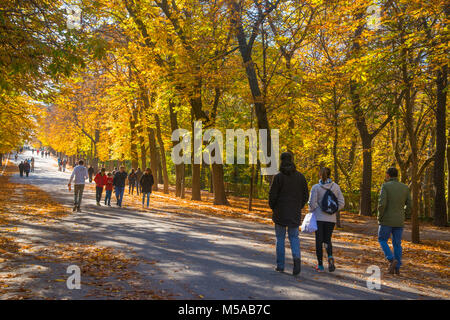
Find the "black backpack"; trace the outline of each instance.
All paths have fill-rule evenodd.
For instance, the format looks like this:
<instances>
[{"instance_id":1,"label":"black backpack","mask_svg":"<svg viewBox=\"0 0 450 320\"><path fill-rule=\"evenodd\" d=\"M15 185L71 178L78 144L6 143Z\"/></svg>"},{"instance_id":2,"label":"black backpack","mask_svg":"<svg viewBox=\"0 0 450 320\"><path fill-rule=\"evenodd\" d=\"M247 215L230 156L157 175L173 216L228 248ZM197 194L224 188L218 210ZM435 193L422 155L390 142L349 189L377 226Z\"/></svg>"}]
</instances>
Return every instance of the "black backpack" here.
<instances>
[{"instance_id":1,"label":"black backpack","mask_svg":"<svg viewBox=\"0 0 450 320\"><path fill-rule=\"evenodd\" d=\"M326 213L331 215L337 212L339 207L338 206L338 200L334 193L330 190L322 186L320 186L326 190L326 191L324 195L320 204L321 210Z\"/></svg>"}]
</instances>

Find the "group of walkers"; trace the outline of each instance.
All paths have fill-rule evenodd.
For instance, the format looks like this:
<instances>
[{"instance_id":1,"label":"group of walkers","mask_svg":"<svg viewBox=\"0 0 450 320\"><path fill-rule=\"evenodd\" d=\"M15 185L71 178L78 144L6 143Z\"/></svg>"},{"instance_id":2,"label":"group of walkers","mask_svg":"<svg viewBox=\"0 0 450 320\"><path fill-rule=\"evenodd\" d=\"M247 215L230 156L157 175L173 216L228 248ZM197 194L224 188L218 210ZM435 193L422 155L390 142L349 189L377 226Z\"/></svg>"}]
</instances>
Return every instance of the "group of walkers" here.
<instances>
[{"instance_id":1,"label":"group of walkers","mask_svg":"<svg viewBox=\"0 0 450 320\"><path fill-rule=\"evenodd\" d=\"M32 158L28 159L24 159L26 160L20 162L18 166L19 170L20 177L23 177L25 173L26 178L27 177L28 177L30 172L34 172L34 165L35 161L33 156ZM17 153L15 158L16 160L17 162L18 157Z\"/></svg>"},{"instance_id":2,"label":"group of walkers","mask_svg":"<svg viewBox=\"0 0 450 320\"><path fill-rule=\"evenodd\" d=\"M44 149L36 149L37 155L38 157L40 153L41 154L41 158L48 158L50 156L50 152ZM32 154L34 154L34 149L32 149Z\"/></svg>"},{"instance_id":3,"label":"group of walkers","mask_svg":"<svg viewBox=\"0 0 450 320\"><path fill-rule=\"evenodd\" d=\"M296 170L291 153L285 152L281 156L280 172L274 176L269 193L269 205L273 212L272 219L275 224L276 246L276 271L284 272L285 266L285 244L286 230L290 243L294 265L292 274L297 275L301 272L301 258L299 234L299 228L301 220L301 211L307 205L311 216L307 223L314 223L316 257L318 262L314 269L319 272L324 272L323 245L326 251L328 271L333 272L336 268L333 253L332 236L336 223L336 214L345 207L345 202L343 194L338 184L331 180L331 169L324 167L320 169L318 183L313 185L310 192L305 176ZM381 189L378 206L378 240L388 262L389 273L400 274L400 268L402 264L402 251L401 242L405 217L411 209L411 198L409 188L398 180L398 170L392 167L387 170L384 184ZM79 212L86 179L96 184L96 199L97 205L101 204L103 191L105 189L104 205L111 206L112 191L115 192L117 206L121 208L127 180L128 182L128 193L132 195L135 188L138 195L142 192L142 207L149 204L154 179L150 167L144 171L131 169L129 175L125 170L124 166L107 173L104 167L94 176L94 167L85 168L84 163L81 159L73 171L68 184L70 190L72 181L74 181L74 205L73 210ZM387 242L392 235L393 254Z\"/></svg>"},{"instance_id":4,"label":"group of walkers","mask_svg":"<svg viewBox=\"0 0 450 320\"><path fill-rule=\"evenodd\" d=\"M333 272L336 268L333 253L332 237L336 222L336 214L345 207L345 202L343 194L338 184L331 180L331 169L324 167L320 169L318 183L313 185L309 193L306 177L296 170L291 153L285 152L281 156L280 172L274 176L269 193L269 205L273 212L272 219L275 224L276 248L276 271L284 272L285 266L285 243L286 231L290 242L293 260L293 274L298 275L301 271L301 258L299 232L302 210L307 204L310 217L307 222L313 225L317 263L315 270L319 272L324 272L323 245L326 248L328 271ZM385 182L381 189L378 206L378 240L388 262L388 269L391 274L400 274L400 268L402 264L402 251L401 242L405 217L411 209L411 199L409 187L398 181L398 169L391 167L386 171ZM135 188L138 195L142 192L142 207L149 204L154 179L150 167L143 172L139 168L127 173L124 166L107 173L104 167L94 176L94 167L85 168L84 163L81 159L71 174L68 186L74 181L74 205L73 210L79 212L86 179L96 184L96 201L99 206L101 202L103 190L105 189L104 205L111 206L112 191L115 192L117 206L121 208L127 180L129 194L133 194ZM393 254L387 242L392 235Z\"/></svg>"},{"instance_id":5,"label":"group of walkers","mask_svg":"<svg viewBox=\"0 0 450 320\"><path fill-rule=\"evenodd\" d=\"M68 161L67 158L62 159L60 158L57 159L58 165L58 170L64 172L65 172Z\"/></svg>"},{"instance_id":6,"label":"group of walkers","mask_svg":"<svg viewBox=\"0 0 450 320\"><path fill-rule=\"evenodd\" d=\"M323 245L325 244L329 272L335 271L336 267L333 255L332 236L336 221L336 214L345 207L345 200L339 185L331 180L331 169L324 167L320 169L318 183L314 185L309 194L307 182L303 174L296 170L291 153L286 152L281 155L280 172L274 176L269 193L269 205L273 212L272 219L275 224L276 246L276 271L284 272L285 264L285 239L287 230L294 264L292 273L297 276L301 271L301 259L299 235L299 228L301 220L301 211L308 203L308 209L312 216L311 223L315 224L315 241L317 264L314 269L319 272L324 272L323 257ZM405 217L411 210L411 197L409 187L398 181L398 169L391 167L386 171L385 182L382 186L378 204L378 240L388 263L388 270L390 274L400 274L400 268L402 264L402 251L401 242ZM392 235L393 254L387 242Z\"/></svg>"},{"instance_id":7,"label":"group of walkers","mask_svg":"<svg viewBox=\"0 0 450 320\"><path fill-rule=\"evenodd\" d=\"M68 186L70 190L72 181L74 181L74 204L73 211L81 211L80 207L86 179L90 182L94 181L96 185L96 199L97 205L101 205L103 189L105 189L104 205L111 206L111 196L114 189L116 200L116 205L121 208L127 179L129 186L129 193L133 194L134 188L136 185L137 193L142 192L142 208L145 204L145 198L147 198L147 208L149 207L150 201L150 196L154 182L154 179L150 168L146 168L143 175L139 168L136 172L133 168L129 174L125 171L125 167L121 166L118 171L116 167L112 172L105 173L107 169L103 168L93 177L95 171L93 167L86 168L84 165L84 161L80 160L71 175Z\"/></svg>"},{"instance_id":8,"label":"group of walkers","mask_svg":"<svg viewBox=\"0 0 450 320\"><path fill-rule=\"evenodd\" d=\"M50 156L50 152L44 149L31 149L32 155L34 155L35 150L38 157L39 155L40 154L41 154L41 158L48 158Z\"/></svg>"}]
</instances>

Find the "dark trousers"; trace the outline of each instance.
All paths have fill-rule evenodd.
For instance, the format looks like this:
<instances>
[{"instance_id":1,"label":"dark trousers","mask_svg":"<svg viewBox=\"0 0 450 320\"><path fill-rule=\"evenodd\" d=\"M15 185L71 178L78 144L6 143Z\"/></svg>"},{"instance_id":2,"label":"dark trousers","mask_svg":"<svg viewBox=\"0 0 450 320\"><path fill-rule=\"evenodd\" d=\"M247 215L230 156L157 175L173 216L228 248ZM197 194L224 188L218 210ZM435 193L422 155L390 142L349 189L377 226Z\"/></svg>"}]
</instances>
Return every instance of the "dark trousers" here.
<instances>
[{"instance_id":1,"label":"dark trousers","mask_svg":"<svg viewBox=\"0 0 450 320\"><path fill-rule=\"evenodd\" d=\"M135 186L135 183L129 183L129 195L130 193L133 194Z\"/></svg>"},{"instance_id":2,"label":"dark trousers","mask_svg":"<svg viewBox=\"0 0 450 320\"><path fill-rule=\"evenodd\" d=\"M328 256L332 256L332 244L331 239L335 223L322 221L317 221L317 225L318 229L315 233L316 251L317 259L319 265L323 265L323 243L325 243Z\"/></svg>"},{"instance_id":3,"label":"dark trousers","mask_svg":"<svg viewBox=\"0 0 450 320\"><path fill-rule=\"evenodd\" d=\"M99 202L101 201L102 191L103 191L103 187L100 187L96 186L96 201Z\"/></svg>"},{"instance_id":4,"label":"dark trousers","mask_svg":"<svg viewBox=\"0 0 450 320\"><path fill-rule=\"evenodd\" d=\"M29 175L29 171L25 171L26 177L30 176Z\"/></svg>"},{"instance_id":5,"label":"dark trousers","mask_svg":"<svg viewBox=\"0 0 450 320\"><path fill-rule=\"evenodd\" d=\"M82 197L84 189L85 184L75 184L74 187L74 206L80 208L81 203L82 199Z\"/></svg>"},{"instance_id":6,"label":"dark trousers","mask_svg":"<svg viewBox=\"0 0 450 320\"><path fill-rule=\"evenodd\" d=\"M23 170L20 170L20 177L23 177Z\"/></svg>"}]
</instances>

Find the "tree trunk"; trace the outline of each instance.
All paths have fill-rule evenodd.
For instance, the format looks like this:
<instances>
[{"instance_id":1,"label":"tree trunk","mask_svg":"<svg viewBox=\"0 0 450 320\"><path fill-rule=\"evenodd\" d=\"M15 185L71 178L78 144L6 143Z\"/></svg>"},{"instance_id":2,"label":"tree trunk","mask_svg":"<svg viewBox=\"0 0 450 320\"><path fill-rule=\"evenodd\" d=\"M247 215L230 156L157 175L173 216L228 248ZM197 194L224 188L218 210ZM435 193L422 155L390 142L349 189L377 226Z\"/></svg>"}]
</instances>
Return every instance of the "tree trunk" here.
<instances>
[{"instance_id":1,"label":"tree trunk","mask_svg":"<svg viewBox=\"0 0 450 320\"><path fill-rule=\"evenodd\" d=\"M372 156L371 151L372 139L367 127L365 116L361 107L360 97L357 85L355 81L351 80L350 83L350 93L354 119L355 119L357 128L361 138L363 150L363 168L360 201L360 214L370 216L371 214L371 188L372 166ZM358 40L362 33L364 27L360 26L355 31L355 35L352 50L355 54L358 54L360 47Z\"/></svg>"},{"instance_id":2,"label":"tree trunk","mask_svg":"<svg viewBox=\"0 0 450 320\"><path fill-rule=\"evenodd\" d=\"M448 129L447 146L447 196L448 194L447 203L447 211L450 216L450 128Z\"/></svg>"},{"instance_id":3,"label":"tree trunk","mask_svg":"<svg viewBox=\"0 0 450 320\"><path fill-rule=\"evenodd\" d=\"M336 100L336 87L334 87L334 104L333 125L334 129L333 148L332 152L333 154L334 179L336 184L339 184L339 173L337 153L338 141L339 136L338 125L338 109L339 107ZM336 214L336 226L340 228L341 226L340 212L339 210Z\"/></svg>"},{"instance_id":4,"label":"tree trunk","mask_svg":"<svg viewBox=\"0 0 450 320\"><path fill-rule=\"evenodd\" d=\"M181 166L183 167L180 167L180 171L181 181L180 180L181 186L181 190L180 198L183 199L185 198L185 165Z\"/></svg>"},{"instance_id":5,"label":"tree trunk","mask_svg":"<svg viewBox=\"0 0 450 320\"><path fill-rule=\"evenodd\" d=\"M138 126L139 138L140 149L141 161L141 168L143 172L146 168L147 167L146 152L145 142L143 126L141 125Z\"/></svg>"},{"instance_id":6,"label":"tree trunk","mask_svg":"<svg viewBox=\"0 0 450 320\"><path fill-rule=\"evenodd\" d=\"M363 168L361 189L360 202L360 214L367 216L369 216L372 214L371 201L371 190L372 168L372 150L371 152L372 139L369 137L365 135L361 136L363 149Z\"/></svg>"},{"instance_id":7,"label":"tree trunk","mask_svg":"<svg viewBox=\"0 0 450 320\"><path fill-rule=\"evenodd\" d=\"M211 166L212 172L212 178L214 186L213 188L214 192L214 204L221 205L230 205L227 199L225 187L224 176L223 164L214 164ZM215 87L215 94L212 111L212 115L211 120L213 125L215 124L218 106L221 93L220 88Z\"/></svg>"},{"instance_id":8,"label":"tree trunk","mask_svg":"<svg viewBox=\"0 0 450 320\"><path fill-rule=\"evenodd\" d=\"M214 204L217 205L229 205L226 195L223 176L224 176L223 171L223 165L214 163L211 165L212 169L212 177L214 188Z\"/></svg>"},{"instance_id":9,"label":"tree trunk","mask_svg":"<svg viewBox=\"0 0 450 320\"><path fill-rule=\"evenodd\" d=\"M162 170L163 184L164 185L163 190L164 194L168 194L169 192L169 181L167 169L165 150L164 143L162 137L160 123L159 116L155 113L156 130L160 153L161 167Z\"/></svg>"},{"instance_id":10,"label":"tree trunk","mask_svg":"<svg viewBox=\"0 0 450 320\"><path fill-rule=\"evenodd\" d=\"M98 158L98 144L100 140L100 131L97 129L95 129L94 132L94 153L93 166L96 173L99 169L98 164L99 159Z\"/></svg>"},{"instance_id":11,"label":"tree trunk","mask_svg":"<svg viewBox=\"0 0 450 320\"><path fill-rule=\"evenodd\" d=\"M236 37L238 41L239 49L247 77L249 87L252 95L258 126L259 129L267 129L267 151L269 158L272 151L271 137L265 101L260 89L260 87L254 63L252 59L252 49L253 43L248 43L247 38L242 21L241 12L241 5L237 2L232 2L231 8L233 12L232 23L234 25Z\"/></svg>"},{"instance_id":12,"label":"tree trunk","mask_svg":"<svg viewBox=\"0 0 450 320\"><path fill-rule=\"evenodd\" d=\"M418 160L416 156L413 157L411 168L411 183L412 203L411 222L412 226L411 241L416 244L420 243L420 238L419 221L418 217L419 199L419 185L417 180L418 166Z\"/></svg>"},{"instance_id":13,"label":"tree trunk","mask_svg":"<svg viewBox=\"0 0 450 320\"><path fill-rule=\"evenodd\" d=\"M423 197L424 212L423 212L425 217L430 218L432 215L432 199L431 195L432 185L432 179L433 169L431 168L427 168L425 172L424 180Z\"/></svg>"},{"instance_id":14,"label":"tree trunk","mask_svg":"<svg viewBox=\"0 0 450 320\"><path fill-rule=\"evenodd\" d=\"M253 198L254 184L255 166L254 164L251 164L251 168L250 185L249 195L248 206L248 211L252 211L252 204Z\"/></svg>"},{"instance_id":15,"label":"tree trunk","mask_svg":"<svg viewBox=\"0 0 450 320\"><path fill-rule=\"evenodd\" d=\"M447 93L446 89L448 84L447 77L447 66L445 66L437 71L436 85L437 87L437 100L435 112L436 124L436 142L434 164L434 184L435 188L434 209L434 217L433 222L435 226L447 226L447 215L445 193L445 163L446 141L446 97Z\"/></svg>"},{"instance_id":16,"label":"tree trunk","mask_svg":"<svg viewBox=\"0 0 450 320\"><path fill-rule=\"evenodd\" d=\"M206 175L206 167L203 160L202 161L201 169L200 180L200 186L201 190L205 190L205 183L206 177L205 179Z\"/></svg>"},{"instance_id":17,"label":"tree trunk","mask_svg":"<svg viewBox=\"0 0 450 320\"><path fill-rule=\"evenodd\" d=\"M150 155L150 165L151 169L154 179L155 184L154 182L152 189L154 191L158 191L157 169L157 152L155 136L155 132L153 128L147 127Z\"/></svg>"},{"instance_id":18,"label":"tree trunk","mask_svg":"<svg viewBox=\"0 0 450 320\"><path fill-rule=\"evenodd\" d=\"M214 193L214 189L213 176L212 168L213 167L209 166L209 175L210 189L210 193Z\"/></svg>"},{"instance_id":19,"label":"tree trunk","mask_svg":"<svg viewBox=\"0 0 450 320\"><path fill-rule=\"evenodd\" d=\"M138 166L138 156L137 143L136 145L137 139L136 121L137 117L137 110L133 110L132 114L131 114L129 119L130 127L130 146L131 162L132 168L136 169Z\"/></svg>"},{"instance_id":20,"label":"tree trunk","mask_svg":"<svg viewBox=\"0 0 450 320\"><path fill-rule=\"evenodd\" d=\"M184 185L183 181L184 177L184 163L180 163L182 164L175 165L176 183L175 187L176 191L175 193L177 197L181 197L184 192ZM172 132L178 129L177 114L174 109L175 105L171 100L169 103L170 120ZM173 146L177 145L178 141L173 141L172 144Z\"/></svg>"},{"instance_id":21,"label":"tree trunk","mask_svg":"<svg viewBox=\"0 0 450 320\"><path fill-rule=\"evenodd\" d=\"M404 121L406 130L407 130L411 153L411 183L412 203L411 222L412 226L411 235L411 241L414 243L420 243L420 235L418 214L419 204L419 185L418 168L419 162L418 155L417 140L414 122L414 98L411 91L412 90L407 71L406 63L405 61L403 64L403 80L406 88L405 101L405 112ZM404 58L406 62L407 53L404 53Z\"/></svg>"},{"instance_id":22,"label":"tree trunk","mask_svg":"<svg viewBox=\"0 0 450 320\"><path fill-rule=\"evenodd\" d=\"M191 200L195 200L200 201L201 199L200 176L201 174L201 165L199 164L194 163L194 151L193 149L191 153L192 157L192 170L191 193ZM194 108L199 108L201 111L201 100L200 102L198 101L202 99L191 99L191 104L192 108L191 117L192 137L193 141L195 136L194 131L194 118L195 114L194 112ZM197 105L200 104L200 106ZM194 145L193 142L192 145Z\"/></svg>"},{"instance_id":23,"label":"tree trunk","mask_svg":"<svg viewBox=\"0 0 450 320\"><path fill-rule=\"evenodd\" d=\"M159 184L163 184L164 183L162 170L161 161L160 152L158 152L157 155L158 177L158 182Z\"/></svg>"}]
</instances>

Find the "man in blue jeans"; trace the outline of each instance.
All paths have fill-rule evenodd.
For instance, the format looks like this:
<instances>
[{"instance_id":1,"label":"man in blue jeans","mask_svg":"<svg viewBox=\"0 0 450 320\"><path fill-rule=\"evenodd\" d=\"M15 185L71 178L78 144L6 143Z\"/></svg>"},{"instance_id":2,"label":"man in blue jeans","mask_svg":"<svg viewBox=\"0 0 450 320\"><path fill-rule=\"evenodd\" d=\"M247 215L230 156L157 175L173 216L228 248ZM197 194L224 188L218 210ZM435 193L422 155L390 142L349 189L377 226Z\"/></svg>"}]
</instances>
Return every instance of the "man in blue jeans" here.
<instances>
[{"instance_id":1,"label":"man in blue jeans","mask_svg":"<svg viewBox=\"0 0 450 320\"><path fill-rule=\"evenodd\" d=\"M305 178L301 173L296 170L291 153L286 152L281 155L280 172L274 176L270 189L269 196L269 205L273 212L272 219L275 223L276 245L276 261L277 265L275 270L279 272L284 272L285 262L285 246L286 228L288 233L288 237L290 242L294 265L293 271L293 275L298 275L301 270L299 228L301 217L301 210L307 202L309 197L309 193L307 183Z\"/></svg>"},{"instance_id":2,"label":"man in blue jeans","mask_svg":"<svg viewBox=\"0 0 450 320\"><path fill-rule=\"evenodd\" d=\"M119 171L114 174L113 183L114 189L115 187L115 191L117 202L117 206L121 207L125 188L125 185L127 177L127 172L125 172L125 167L121 166Z\"/></svg>"},{"instance_id":3,"label":"man in blue jeans","mask_svg":"<svg viewBox=\"0 0 450 320\"><path fill-rule=\"evenodd\" d=\"M390 274L400 274L400 268L402 264L402 249L401 244L405 215L410 213L411 209L411 197L409 187L398 181L398 170L392 166L386 173L386 181L382 186L378 203L378 220L379 224L378 239L385 256L389 263L388 269ZM392 235L393 254L387 242Z\"/></svg>"}]
</instances>

